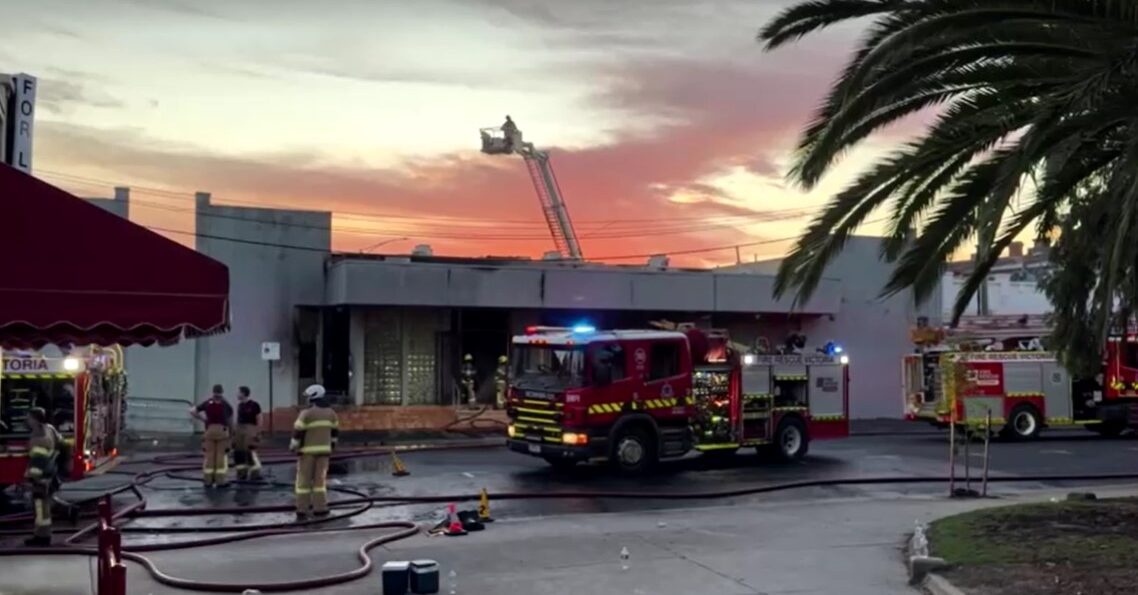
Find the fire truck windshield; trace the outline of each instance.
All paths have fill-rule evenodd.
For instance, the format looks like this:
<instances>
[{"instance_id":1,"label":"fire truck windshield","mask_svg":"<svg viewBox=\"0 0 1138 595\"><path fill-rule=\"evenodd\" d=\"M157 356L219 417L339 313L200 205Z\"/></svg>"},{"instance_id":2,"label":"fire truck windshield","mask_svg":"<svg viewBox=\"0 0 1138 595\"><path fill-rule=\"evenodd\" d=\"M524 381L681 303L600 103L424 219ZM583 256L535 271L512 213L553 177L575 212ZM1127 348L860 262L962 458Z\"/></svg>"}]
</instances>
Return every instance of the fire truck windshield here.
<instances>
[{"instance_id":1,"label":"fire truck windshield","mask_svg":"<svg viewBox=\"0 0 1138 595\"><path fill-rule=\"evenodd\" d=\"M0 434L9 437L17 437L26 436L29 432L26 422L27 412L33 407L40 407L46 410L52 423L63 433L74 432L74 379L69 377L59 378L22 378L5 376L0 383L0 421L3 425L0 429Z\"/></svg>"},{"instance_id":2,"label":"fire truck windshield","mask_svg":"<svg viewBox=\"0 0 1138 595\"><path fill-rule=\"evenodd\" d=\"M518 387L540 389L561 389L582 387L585 383L585 346L514 345L513 361L514 382Z\"/></svg>"}]
</instances>

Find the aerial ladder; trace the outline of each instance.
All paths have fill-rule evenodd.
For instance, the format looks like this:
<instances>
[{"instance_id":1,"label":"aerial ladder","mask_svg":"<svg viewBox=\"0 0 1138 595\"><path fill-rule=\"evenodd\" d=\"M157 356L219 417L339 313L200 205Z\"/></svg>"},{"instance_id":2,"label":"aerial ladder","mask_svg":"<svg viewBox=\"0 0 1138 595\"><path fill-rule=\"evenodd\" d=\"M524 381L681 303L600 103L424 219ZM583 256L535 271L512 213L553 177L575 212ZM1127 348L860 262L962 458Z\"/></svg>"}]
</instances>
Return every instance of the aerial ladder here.
<instances>
[{"instance_id":1,"label":"aerial ladder","mask_svg":"<svg viewBox=\"0 0 1138 595\"><path fill-rule=\"evenodd\" d=\"M549 151L535 149L533 143L523 142L521 133L507 116L507 125L481 129L482 152L491 155L501 155L516 154L523 157L540 202L544 216L551 232L555 246L560 256L568 260L579 261L583 259L579 242L550 162Z\"/></svg>"}]
</instances>

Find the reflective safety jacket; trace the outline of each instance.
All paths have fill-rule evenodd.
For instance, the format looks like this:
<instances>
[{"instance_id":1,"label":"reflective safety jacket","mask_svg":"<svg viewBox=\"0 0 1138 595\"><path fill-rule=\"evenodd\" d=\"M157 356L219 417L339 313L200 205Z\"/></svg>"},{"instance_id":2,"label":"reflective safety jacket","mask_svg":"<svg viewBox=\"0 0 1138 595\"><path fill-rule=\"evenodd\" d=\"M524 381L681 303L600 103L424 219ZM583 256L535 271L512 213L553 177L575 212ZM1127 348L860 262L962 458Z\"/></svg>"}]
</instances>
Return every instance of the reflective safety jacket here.
<instances>
[{"instance_id":1,"label":"reflective safety jacket","mask_svg":"<svg viewBox=\"0 0 1138 595\"><path fill-rule=\"evenodd\" d=\"M290 449L302 454L319 455L326 455L331 453L338 439L338 419L334 410L329 407L314 406L300 412L294 424L294 430L292 439L290 443Z\"/></svg>"},{"instance_id":2,"label":"reflective safety jacket","mask_svg":"<svg viewBox=\"0 0 1138 595\"><path fill-rule=\"evenodd\" d=\"M62 443L62 439L58 432L53 426L45 424L41 433L32 436L29 441L29 457L25 478L31 481L50 481L56 476L56 458L60 447Z\"/></svg>"}]
</instances>

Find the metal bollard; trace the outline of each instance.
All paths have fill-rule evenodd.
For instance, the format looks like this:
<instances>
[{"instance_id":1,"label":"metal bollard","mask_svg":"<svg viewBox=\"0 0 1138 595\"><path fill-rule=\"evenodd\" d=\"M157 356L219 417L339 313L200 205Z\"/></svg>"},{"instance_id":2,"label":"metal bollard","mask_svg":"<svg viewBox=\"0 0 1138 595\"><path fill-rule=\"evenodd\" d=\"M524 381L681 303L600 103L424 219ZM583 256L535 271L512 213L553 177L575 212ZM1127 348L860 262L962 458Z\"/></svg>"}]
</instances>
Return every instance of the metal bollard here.
<instances>
[{"instance_id":1,"label":"metal bollard","mask_svg":"<svg viewBox=\"0 0 1138 595\"><path fill-rule=\"evenodd\" d=\"M949 470L949 498L954 497L955 493L955 455L956 451L955 436L956 431L955 418L955 409L950 416L950 435Z\"/></svg>"},{"instance_id":2,"label":"metal bollard","mask_svg":"<svg viewBox=\"0 0 1138 595\"><path fill-rule=\"evenodd\" d=\"M992 418L991 409L989 408L986 415L984 445L984 451L983 456L984 460L982 474L982 481L981 496L986 497L987 493L990 459L990 448L991 428Z\"/></svg>"},{"instance_id":3,"label":"metal bollard","mask_svg":"<svg viewBox=\"0 0 1138 595\"><path fill-rule=\"evenodd\" d=\"M972 427L969 425L965 425L964 430L964 471L965 493L971 495L970 457L970 444L973 436Z\"/></svg>"}]
</instances>

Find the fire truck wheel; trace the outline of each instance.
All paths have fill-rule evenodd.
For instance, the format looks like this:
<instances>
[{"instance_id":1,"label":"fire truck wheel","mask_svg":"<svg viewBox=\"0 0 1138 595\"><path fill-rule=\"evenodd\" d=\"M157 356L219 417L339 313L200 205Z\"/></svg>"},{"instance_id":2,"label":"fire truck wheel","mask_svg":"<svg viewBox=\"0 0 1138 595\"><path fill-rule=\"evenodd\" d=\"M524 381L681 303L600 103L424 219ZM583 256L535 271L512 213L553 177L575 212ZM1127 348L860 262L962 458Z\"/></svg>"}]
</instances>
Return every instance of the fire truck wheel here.
<instances>
[{"instance_id":1,"label":"fire truck wheel","mask_svg":"<svg viewBox=\"0 0 1138 595\"><path fill-rule=\"evenodd\" d=\"M657 455L656 442L651 438L651 433L641 426L631 424L621 429L613 442L612 450L610 454L610 463L622 472L633 474L647 472L657 463Z\"/></svg>"},{"instance_id":2,"label":"fire truck wheel","mask_svg":"<svg viewBox=\"0 0 1138 595\"><path fill-rule=\"evenodd\" d=\"M797 417L788 417L781 421L775 433L774 449L778 457L787 461L793 461L803 458L808 450L808 442L805 424Z\"/></svg>"},{"instance_id":3,"label":"fire truck wheel","mask_svg":"<svg viewBox=\"0 0 1138 595\"><path fill-rule=\"evenodd\" d=\"M1032 440L1038 437L1042 426L1038 411L1031 405L1024 404L1018 406L1012 410L1004 431L1005 436L1014 440Z\"/></svg>"}]
</instances>

